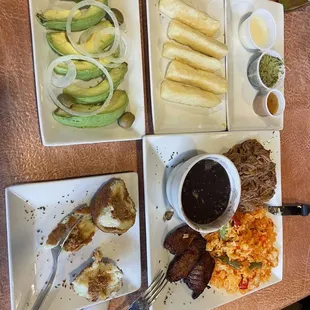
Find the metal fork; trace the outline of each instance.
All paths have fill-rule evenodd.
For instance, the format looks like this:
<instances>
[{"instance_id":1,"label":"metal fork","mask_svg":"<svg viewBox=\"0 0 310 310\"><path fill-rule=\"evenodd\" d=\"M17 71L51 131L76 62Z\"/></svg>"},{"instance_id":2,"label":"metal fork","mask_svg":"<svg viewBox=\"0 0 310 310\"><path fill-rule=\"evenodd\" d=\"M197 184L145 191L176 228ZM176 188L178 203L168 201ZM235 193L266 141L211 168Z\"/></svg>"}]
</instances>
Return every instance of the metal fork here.
<instances>
[{"instance_id":1,"label":"metal fork","mask_svg":"<svg viewBox=\"0 0 310 310\"><path fill-rule=\"evenodd\" d=\"M144 310L149 309L149 307L153 304L168 282L166 278L166 273L162 271L160 271L146 291L145 291L143 295L139 297L136 301L134 301L128 309L129 310Z\"/></svg>"},{"instance_id":2,"label":"metal fork","mask_svg":"<svg viewBox=\"0 0 310 310\"><path fill-rule=\"evenodd\" d=\"M72 231L81 220L81 219L85 216L81 215L77 218L77 220L74 224L74 225L67 229L65 233L58 243L59 244L55 247L51 249L52 254L53 258L53 268L51 273L45 285L37 297L37 298L33 306L32 305L32 310L39 310L41 306L44 302L51 288L55 278L58 266L58 261L59 255L60 255L64 244Z\"/></svg>"}]
</instances>

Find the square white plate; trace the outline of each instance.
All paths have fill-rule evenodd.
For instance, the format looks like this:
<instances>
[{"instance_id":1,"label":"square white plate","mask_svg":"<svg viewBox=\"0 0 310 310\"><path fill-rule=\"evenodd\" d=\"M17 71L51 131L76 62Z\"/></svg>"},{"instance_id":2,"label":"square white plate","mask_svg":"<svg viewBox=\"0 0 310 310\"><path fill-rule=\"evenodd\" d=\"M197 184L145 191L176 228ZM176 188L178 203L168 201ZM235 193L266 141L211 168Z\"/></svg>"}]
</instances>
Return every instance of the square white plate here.
<instances>
[{"instance_id":1,"label":"square white plate","mask_svg":"<svg viewBox=\"0 0 310 310\"><path fill-rule=\"evenodd\" d=\"M228 130L283 130L283 115L278 117L262 117L257 115L252 108L253 101L258 91L251 85L247 77L247 69L249 61L254 54L246 50L242 45L239 39L238 31L241 21L251 12L259 8L263 8L269 11L274 17L277 27L277 32L276 41L273 49L279 53L283 58L284 54L284 14L282 5L273 1L261 0L226 0L227 22L227 40L229 49L228 64L228 78L229 86L227 111L228 117ZM282 87L281 91L284 95L284 90Z\"/></svg>"},{"instance_id":2,"label":"square white plate","mask_svg":"<svg viewBox=\"0 0 310 310\"><path fill-rule=\"evenodd\" d=\"M46 40L46 29L37 22L36 15L38 12L53 8L54 9L67 9L72 8L76 3L72 1L48 0L29 0L30 16L32 32L32 37L37 100L40 128L43 145L48 146L53 146L94 143L104 142L140 139L145 133L144 91L143 82L140 21L139 0L121 1L123 0L109 0L109 6L117 8L123 13L127 29L126 34L130 38L131 50L130 57L128 61L129 69L124 81L118 88L126 91L129 97L130 102L127 109L136 115L136 120L133 126L130 130L124 130L115 123L106 127L87 129L74 128L62 125L52 118L52 113L56 108L46 91L45 82L46 70L51 61L59 56L51 50Z\"/></svg>"},{"instance_id":3,"label":"square white plate","mask_svg":"<svg viewBox=\"0 0 310 310\"><path fill-rule=\"evenodd\" d=\"M166 197L165 188L167 178L172 169L171 167L200 153L223 153L236 144L251 138L255 138L264 145L265 149L270 149L272 160L276 163L277 185L275 196L269 203L273 205L281 205L282 201L281 192L281 176L280 143L279 132L231 132L227 133L216 133L158 136L147 136L143 139L145 196L146 214L147 249L148 275L149 283L154 278L159 269L165 269L173 257L163 246L163 241L168 233L183 222L175 215L169 222L163 222L163 216L166 211L171 209ZM207 290L195 301L191 299L191 292L184 283L168 284L168 285L153 306L153 310L171 309L186 310L190 308L192 310L211 309L244 296L240 294L228 294L224 291L212 288ZM271 279L256 290L259 290L282 280L283 254L283 242L282 217L270 215L275 223L277 235L276 246L279 250L279 265L273 269Z\"/></svg>"},{"instance_id":4,"label":"square white plate","mask_svg":"<svg viewBox=\"0 0 310 310\"><path fill-rule=\"evenodd\" d=\"M203 108L197 108L169 102L162 99L160 95L160 85L164 79L167 67L170 61L162 56L162 52L163 44L169 40L167 34L168 24L172 20L160 12L158 8L158 0L147 0L148 25L150 74L152 109L153 117L154 131L156 134L167 133L222 131L226 131L226 100L227 96L223 96L223 102L216 108L216 112L211 112L207 109ZM185 0L185 2L197 8L206 12L211 16L220 21L221 25L220 31L217 39L222 42L226 42L224 33L225 25L225 19L224 0L195 0L191 1ZM226 58L222 60L222 75L226 77Z\"/></svg>"},{"instance_id":5,"label":"square white plate","mask_svg":"<svg viewBox=\"0 0 310 310\"><path fill-rule=\"evenodd\" d=\"M89 203L92 197L101 185L113 177L118 177L124 180L137 209L137 215L135 224L128 232L121 236L105 233L99 230L95 234L92 242L74 254L62 253L59 258L58 271L52 288L41 310L58 310L63 309L70 310L83 308L97 304L89 302L84 298L76 295L70 288L70 274L89 259L94 249L100 246L104 245L104 256L112 259L124 271L124 284L117 296L128 294L139 289L141 284L140 238L139 213L138 177L136 173L119 174L66 180L13 186L6 189L6 204L9 264L11 299L11 310L30 309L35 299L35 295L39 293L50 273L52 268L52 258L51 251L44 248L44 243L48 235L56 226L64 216L71 212L74 208L83 203ZM66 287L61 286L65 279ZM107 302L101 308L105 309Z\"/></svg>"}]
</instances>

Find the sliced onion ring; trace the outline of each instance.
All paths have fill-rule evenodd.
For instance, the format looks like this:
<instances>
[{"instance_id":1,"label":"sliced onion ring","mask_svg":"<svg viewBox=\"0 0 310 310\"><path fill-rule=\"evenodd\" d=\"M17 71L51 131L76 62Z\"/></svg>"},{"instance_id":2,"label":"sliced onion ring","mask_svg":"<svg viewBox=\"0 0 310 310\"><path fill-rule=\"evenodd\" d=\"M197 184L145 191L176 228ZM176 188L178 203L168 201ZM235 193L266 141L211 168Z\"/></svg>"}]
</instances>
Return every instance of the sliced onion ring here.
<instances>
[{"instance_id":1,"label":"sliced onion ring","mask_svg":"<svg viewBox=\"0 0 310 310\"><path fill-rule=\"evenodd\" d=\"M63 62L68 65L68 70L65 76L61 77L62 78L57 78L53 75L52 74L52 79L51 81L54 86L60 88L64 88L70 85L75 80L76 76L76 68L72 60L67 60L69 61Z\"/></svg>"},{"instance_id":2,"label":"sliced onion ring","mask_svg":"<svg viewBox=\"0 0 310 310\"><path fill-rule=\"evenodd\" d=\"M93 27L92 27L84 31L81 35L79 39L79 44L81 45L85 44L94 33L96 30L95 26Z\"/></svg>"},{"instance_id":3,"label":"sliced onion ring","mask_svg":"<svg viewBox=\"0 0 310 310\"><path fill-rule=\"evenodd\" d=\"M69 40L72 45L77 51L83 55L90 57L97 58L103 58L107 57L111 55L115 52L118 47L120 43L120 31L118 22L114 14L110 8L102 3L92 0L86 0L81 2L80 2L73 7L68 16L66 24L66 30L67 36ZM115 37L111 48L107 51L102 53L94 54L88 52L83 47L79 45L73 40L72 36L71 25L73 17L76 11L83 7L89 5L96 6L104 10L111 18L113 22L115 30Z\"/></svg>"},{"instance_id":4,"label":"sliced onion ring","mask_svg":"<svg viewBox=\"0 0 310 310\"><path fill-rule=\"evenodd\" d=\"M105 67L110 68L114 68L118 67L122 63L127 61L130 55L130 45L126 35L122 32L120 38L121 40L119 46L120 52L120 56L115 58L113 57L111 61L113 63L106 64ZM101 30L95 35L94 40L94 44L95 48L100 45L100 35L107 34L113 34L115 33L115 29L111 27L107 28L105 28Z\"/></svg>"},{"instance_id":5,"label":"sliced onion ring","mask_svg":"<svg viewBox=\"0 0 310 310\"><path fill-rule=\"evenodd\" d=\"M105 28L104 27L97 24L97 25L91 27L86 30L84 30L79 39L79 43L80 45L85 44L96 31L99 31Z\"/></svg>"},{"instance_id":6,"label":"sliced onion ring","mask_svg":"<svg viewBox=\"0 0 310 310\"><path fill-rule=\"evenodd\" d=\"M102 111L110 102L112 98L114 90L113 82L109 73L103 65L94 59L86 56L78 55L69 55L63 56L58 58L51 62L47 70L47 79L46 81L48 94L56 105L61 109L71 115L78 116L89 116L96 115ZM91 63L97 66L104 73L107 80L109 84L109 95L102 106L101 106L96 110L88 113L84 112L80 112L74 111L68 108L61 103L57 98L52 88L52 83L53 71L56 66L61 63L66 62L71 60L83 60Z\"/></svg>"}]
</instances>

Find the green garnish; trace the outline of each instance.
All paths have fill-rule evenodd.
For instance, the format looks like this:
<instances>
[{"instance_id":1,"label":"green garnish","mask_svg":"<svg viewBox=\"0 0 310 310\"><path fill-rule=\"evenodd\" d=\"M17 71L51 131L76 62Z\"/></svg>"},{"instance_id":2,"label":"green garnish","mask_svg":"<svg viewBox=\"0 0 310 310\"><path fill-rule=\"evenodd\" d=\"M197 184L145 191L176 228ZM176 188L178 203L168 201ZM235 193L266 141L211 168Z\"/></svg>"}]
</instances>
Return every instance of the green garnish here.
<instances>
[{"instance_id":1,"label":"green garnish","mask_svg":"<svg viewBox=\"0 0 310 310\"><path fill-rule=\"evenodd\" d=\"M227 235L229 231L232 227L231 221L228 222L228 223L221 227L218 231L218 233L220 237L222 240L226 240L227 239Z\"/></svg>"},{"instance_id":2,"label":"green garnish","mask_svg":"<svg viewBox=\"0 0 310 310\"><path fill-rule=\"evenodd\" d=\"M220 256L219 259L226 264L228 264L229 265L235 269L239 270L241 266L241 264L237 261L232 261L228 259L230 258L226 255L222 255L224 256Z\"/></svg>"},{"instance_id":3,"label":"green garnish","mask_svg":"<svg viewBox=\"0 0 310 310\"><path fill-rule=\"evenodd\" d=\"M282 69L283 64L282 60L276 57L269 55L264 55L261 60L259 66L259 71L260 77L263 83L269 88L270 88L276 84L279 78L279 75L284 73Z\"/></svg>"},{"instance_id":4,"label":"green garnish","mask_svg":"<svg viewBox=\"0 0 310 310\"><path fill-rule=\"evenodd\" d=\"M249 268L250 270L254 269L258 269L262 268L262 263L260 262L252 262L251 264L250 262Z\"/></svg>"},{"instance_id":5,"label":"green garnish","mask_svg":"<svg viewBox=\"0 0 310 310\"><path fill-rule=\"evenodd\" d=\"M226 225L222 226L219 231L219 235L222 240L225 240L226 238L226 237L228 230L227 223Z\"/></svg>"}]
</instances>

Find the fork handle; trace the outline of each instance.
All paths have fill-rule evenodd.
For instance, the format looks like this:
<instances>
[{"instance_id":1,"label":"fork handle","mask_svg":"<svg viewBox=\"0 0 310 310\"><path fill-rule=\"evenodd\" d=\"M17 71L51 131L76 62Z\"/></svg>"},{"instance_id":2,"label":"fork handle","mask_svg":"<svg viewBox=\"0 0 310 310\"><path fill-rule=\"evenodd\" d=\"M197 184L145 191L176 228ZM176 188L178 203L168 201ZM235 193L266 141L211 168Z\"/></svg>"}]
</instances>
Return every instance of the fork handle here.
<instances>
[{"instance_id":1,"label":"fork handle","mask_svg":"<svg viewBox=\"0 0 310 310\"><path fill-rule=\"evenodd\" d=\"M52 273L50 275L47 281L47 283L43 288L37 297L37 298L33 306L32 305L32 310L39 310L41 306L45 300L47 296L50 291L54 281L56 275L57 267L57 258L54 258L54 261Z\"/></svg>"},{"instance_id":2,"label":"fork handle","mask_svg":"<svg viewBox=\"0 0 310 310\"><path fill-rule=\"evenodd\" d=\"M127 309L130 310L147 310L149 308L146 302L140 297L140 298L133 302L129 308Z\"/></svg>"}]
</instances>

